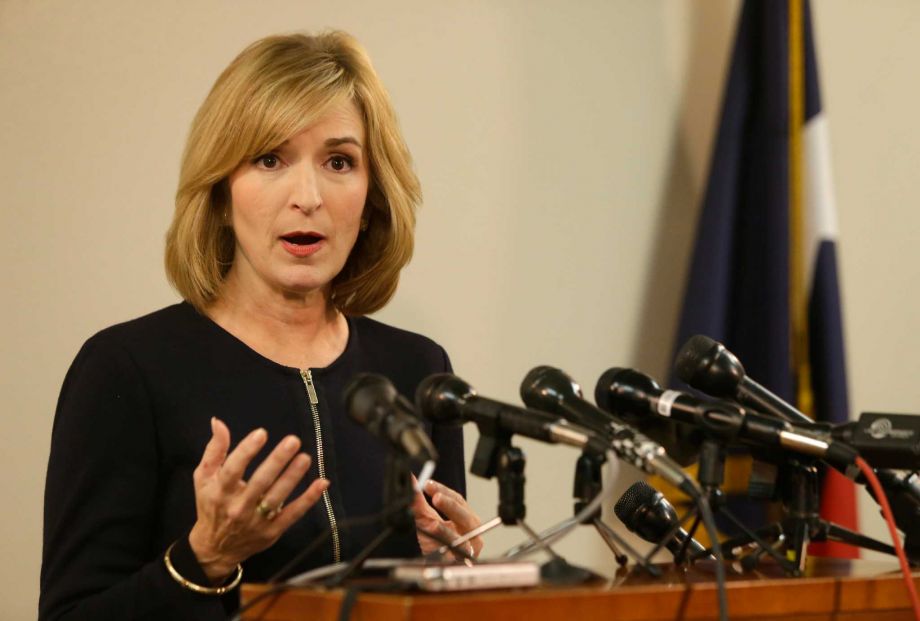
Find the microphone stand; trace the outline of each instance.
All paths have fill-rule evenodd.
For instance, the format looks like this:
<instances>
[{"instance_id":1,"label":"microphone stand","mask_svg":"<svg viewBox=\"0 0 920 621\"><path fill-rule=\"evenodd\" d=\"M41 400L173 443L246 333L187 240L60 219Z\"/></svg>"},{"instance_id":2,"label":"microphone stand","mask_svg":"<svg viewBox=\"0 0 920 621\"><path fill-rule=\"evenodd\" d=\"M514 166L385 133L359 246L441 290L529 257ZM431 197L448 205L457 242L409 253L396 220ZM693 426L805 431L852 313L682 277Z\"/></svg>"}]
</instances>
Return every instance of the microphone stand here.
<instances>
[{"instance_id":1,"label":"microphone stand","mask_svg":"<svg viewBox=\"0 0 920 621\"><path fill-rule=\"evenodd\" d=\"M531 539L535 545L550 555L551 559L541 566L541 579L554 584L578 584L596 577L593 572L570 564L562 557L552 550L524 520L526 513L524 486L526 479L524 474L526 459L523 451L511 444L511 433L496 426L480 424L480 433L470 469L471 473L486 479L497 478L499 490L498 516L477 529L483 533L501 524L520 527Z\"/></svg>"},{"instance_id":2,"label":"microphone stand","mask_svg":"<svg viewBox=\"0 0 920 621\"><path fill-rule=\"evenodd\" d=\"M574 516L542 532L539 537L532 537L531 542L519 545L505 553L505 556L514 556L528 552L537 547L546 539L551 538L561 531L566 531L579 523L594 525L605 542L610 547L621 566L628 562L627 556L619 552L617 545L621 547L644 569L651 575L657 577L661 576L661 570L652 564L600 519L601 511L600 507L593 513L586 516L580 522L575 518L591 503L602 490L602 467L607 458L591 452L584 452L576 464L574 491ZM502 518L496 517L499 522Z\"/></svg>"},{"instance_id":3,"label":"microphone stand","mask_svg":"<svg viewBox=\"0 0 920 621\"><path fill-rule=\"evenodd\" d=\"M780 468L782 499L786 515L782 520L758 530L760 536L775 540L782 545L795 569L792 575L799 575L804 569L807 553L807 546L810 542L837 541L884 553L895 555L893 547L829 521L822 519L819 514L820 498L816 460L804 458L794 458ZM728 550L750 544L753 539L747 534L722 542ZM759 551L742 559L743 568L750 570L755 567L762 555ZM762 550L764 545L758 542Z\"/></svg>"},{"instance_id":4,"label":"microphone stand","mask_svg":"<svg viewBox=\"0 0 920 621\"><path fill-rule=\"evenodd\" d=\"M403 505L399 509L388 513L384 518L385 528L338 574L330 578L327 586L338 587L347 579L359 571L371 554L381 546L389 537L398 532L406 532L414 528L414 514L411 507L415 492L412 483L412 476L409 457L402 451L391 449L386 456L383 492L384 490L384 508L398 504Z\"/></svg>"},{"instance_id":5,"label":"microphone stand","mask_svg":"<svg viewBox=\"0 0 920 621\"><path fill-rule=\"evenodd\" d=\"M765 553L774 558L788 575L800 575L800 570L764 539L762 535L749 529L727 508L724 494L720 488L724 480L725 456L725 446L711 437L705 437L701 444L697 478L703 491L707 498L714 514L721 515L744 534L736 540L723 541L721 545L725 558L733 558L732 549L752 542L757 544L761 553ZM677 532L686 520L693 516L693 522L685 541L675 558L675 563L681 563L686 556L687 548L701 522L701 518L698 507L694 506L687 513L647 555L646 559L652 558ZM690 557L690 562L712 554L712 547Z\"/></svg>"},{"instance_id":6,"label":"microphone stand","mask_svg":"<svg viewBox=\"0 0 920 621\"><path fill-rule=\"evenodd\" d=\"M574 512L577 516L602 490L602 467L606 460L605 456L590 452L584 451L576 463L574 486ZM611 550L619 566L625 566L628 562L628 556L619 551L618 546L624 549L641 566L653 576L660 576L660 571L617 534L612 528L601 519L601 511L600 506L594 513L586 516L582 523L593 525L601 537Z\"/></svg>"},{"instance_id":7,"label":"microphone stand","mask_svg":"<svg viewBox=\"0 0 920 621\"><path fill-rule=\"evenodd\" d=\"M524 487L525 479L523 472L526 460L522 450L510 444L511 434L499 428L480 424L480 436L475 449L470 472L484 479L497 478L499 485L499 500L498 515L451 542L452 546L456 547L503 524L517 526L527 512L524 502ZM447 552L449 546L443 546L431 556L439 556Z\"/></svg>"},{"instance_id":8,"label":"microphone stand","mask_svg":"<svg viewBox=\"0 0 920 621\"><path fill-rule=\"evenodd\" d=\"M917 564L920 560L920 474L916 471L899 474L891 470L877 469L876 474L889 501L896 524L904 534L904 551L913 564ZM874 499L878 501L871 486L865 486ZM866 483L857 478L857 482Z\"/></svg>"}]
</instances>

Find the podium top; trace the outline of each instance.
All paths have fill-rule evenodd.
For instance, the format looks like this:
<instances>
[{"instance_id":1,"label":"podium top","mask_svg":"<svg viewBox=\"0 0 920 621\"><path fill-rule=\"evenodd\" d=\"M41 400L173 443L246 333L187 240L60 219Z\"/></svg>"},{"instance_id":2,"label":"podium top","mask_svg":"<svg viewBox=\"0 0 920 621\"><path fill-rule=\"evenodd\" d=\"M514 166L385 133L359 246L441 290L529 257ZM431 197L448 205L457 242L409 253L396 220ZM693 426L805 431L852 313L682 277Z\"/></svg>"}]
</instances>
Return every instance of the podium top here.
<instances>
[{"instance_id":1,"label":"podium top","mask_svg":"<svg viewBox=\"0 0 920 621\"><path fill-rule=\"evenodd\" d=\"M604 618L622 621L660 621L676 619L713 619L719 614L712 563L699 563L688 569L662 565L664 576L655 579L638 568L622 569L611 579L576 587L540 587L531 589L448 593L392 592L361 592L350 617L354 621L408 621L437 619L441 621L505 621L516 618L537 621L577 618ZM742 573L733 566L727 566L728 611L732 619L780 620L859 619L913 619L909 598L896 562L809 558L805 577L787 578L778 567L765 563L753 572ZM247 620L284 621L304 618L337 620L345 591L299 588L268 598L242 617ZM244 604L270 588L264 584L245 584L241 593ZM914 572L914 580L920 589L920 572Z\"/></svg>"}]
</instances>

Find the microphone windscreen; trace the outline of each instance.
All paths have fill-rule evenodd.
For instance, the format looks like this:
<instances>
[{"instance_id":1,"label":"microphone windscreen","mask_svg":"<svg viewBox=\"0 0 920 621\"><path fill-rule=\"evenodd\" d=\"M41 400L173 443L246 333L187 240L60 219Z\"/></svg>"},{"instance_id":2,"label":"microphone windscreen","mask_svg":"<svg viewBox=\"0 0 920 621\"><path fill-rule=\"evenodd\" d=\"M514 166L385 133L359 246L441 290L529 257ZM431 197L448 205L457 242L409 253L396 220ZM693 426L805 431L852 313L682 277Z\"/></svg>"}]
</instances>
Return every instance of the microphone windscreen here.
<instances>
[{"instance_id":1,"label":"microphone windscreen","mask_svg":"<svg viewBox=\"0 0 920 621\"><path fill-rule=\"evenodd\" d=\"M348 416L356 422L364 426L371 424L379 415L378 408L382 405L392 403L397 396L397 391L390 381L382 376L369 373L363 373L355 376L345 389L343 393L343 398Z\"/></svg>"},{"instance_id":2,"label":"microphone windscreen","mask_svg":"<svg viewBox=\"0 0 920 621\"><path fill-rule=\"evenodd\" d=\"M716 341L705 335L694 335L682 346L675 359L674 368L676 375L683 381L690 384L692 379L700 368L701 361L710 350L716 345Z\"/></svg>"},{"instance_id":3,"label":"microphone windscreen","mask_svg":"<svg viewBox=\"0 0 920 621\"><path fill-rule=\"evenodd\" d=\"M417 410L421 415L430 420L443 423L452 422L463 423L461 407L464 400L475 393L471 386L459 377L449 373L439 373L427 377L418 385L415 396L415 403Z\"/></svg>"},{"instance_id":4,"label":"microphone windscreen","mask_svg":"<svg viewBox=\"0 0 920 621\"><path fill-rule=\"evenodd\" d=\"M637 529L636 518L639 514L639 509L652 505L655 501L656 495L660 493L650 485L644 481L638 481L627 489L614 506L614 512L618 519L631 530Z\"/></svg>"},{"instance_id":5,"label":"microphone windscreen","mask_svg":"<svg viewBox=\"0 0 920 621\"><path fill-rule=\"evenodd\" d=\"M674 365L675 373L680 380L692 387L719 398L733 398L740 382L745 378L745 371L739 360L719 342L705 335L695 335L688 340L678 352Z\"/></svg>"}]
</instances>

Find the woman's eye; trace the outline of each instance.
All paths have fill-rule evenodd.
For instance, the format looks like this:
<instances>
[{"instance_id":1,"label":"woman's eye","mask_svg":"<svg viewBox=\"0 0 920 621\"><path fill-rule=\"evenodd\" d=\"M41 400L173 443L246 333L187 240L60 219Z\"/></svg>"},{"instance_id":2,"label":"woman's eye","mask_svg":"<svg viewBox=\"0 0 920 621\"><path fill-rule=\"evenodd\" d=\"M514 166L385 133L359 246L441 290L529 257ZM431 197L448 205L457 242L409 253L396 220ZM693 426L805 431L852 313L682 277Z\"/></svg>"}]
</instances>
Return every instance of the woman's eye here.
<instances>
[{"instance_id":1,"label":"woman's eye","mask_svg":"<svg viewBox=\"0 0 920 621\"><path fill-rule=\"evenodd\" d=\"M334 171L341 172L349 170L352 166L352 162L349 158L340 155L336 155L331 157L328 162L329 165Z\"/></svg>"},{"instance_id":2,"label":"woman's eye","mask_svg":"<svg viewBox=\"0 0 920 621\"><path fill-rule=\"evenodd\" d=\"M275 154L269 153L260 156L255 159L255 163L266 169L275 169L279 164L279 159Z\"/></svg>"}]
</instances>

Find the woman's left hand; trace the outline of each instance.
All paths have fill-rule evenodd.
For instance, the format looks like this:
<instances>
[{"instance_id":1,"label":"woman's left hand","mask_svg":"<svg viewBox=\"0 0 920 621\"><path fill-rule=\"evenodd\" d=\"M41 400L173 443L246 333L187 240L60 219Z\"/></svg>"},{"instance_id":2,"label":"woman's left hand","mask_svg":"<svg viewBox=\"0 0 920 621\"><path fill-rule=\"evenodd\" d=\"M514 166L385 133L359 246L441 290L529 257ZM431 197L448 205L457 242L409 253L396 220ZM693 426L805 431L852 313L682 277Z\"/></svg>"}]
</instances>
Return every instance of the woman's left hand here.
<instances>
[{"instance_id":1,"label":"woman's left hand","mask_svg":"<svg viewBox=\"0 0 920 621\"><path fill-rule=\"evenodd\" d=\"M426 555L439 549L443 544L423 534L422 530L432 532L440 536L446 541L451 541L481 525L481 521L461 494L440 483L429 479L424 490L431 499L431 504L426 500L425 495L417 491L412 507L415 517L415 523L418 530L417 534L422 553ZM477 536L462 545L473 557L478 557L483 545L481 537ZM445 520L440 515L445 515L449 519Z\"/></svg>"}]
</instances>

